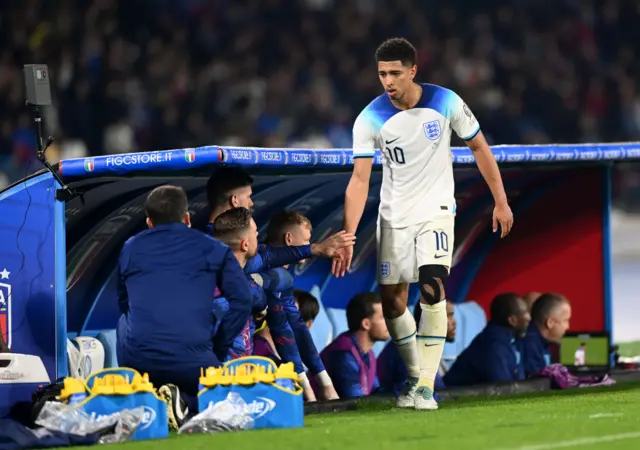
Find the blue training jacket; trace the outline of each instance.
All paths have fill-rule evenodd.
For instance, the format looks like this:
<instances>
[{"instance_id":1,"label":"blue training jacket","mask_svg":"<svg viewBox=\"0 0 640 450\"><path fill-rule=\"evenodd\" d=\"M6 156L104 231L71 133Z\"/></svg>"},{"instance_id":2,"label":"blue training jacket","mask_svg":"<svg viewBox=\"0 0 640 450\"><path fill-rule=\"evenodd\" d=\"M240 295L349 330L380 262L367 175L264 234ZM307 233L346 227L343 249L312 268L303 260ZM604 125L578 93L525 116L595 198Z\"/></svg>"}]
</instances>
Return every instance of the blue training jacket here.
<instances>
[{"instance_id":1,"label":"blue training jacket","mask_svg":"<svg viewBox=\"0 0 640 450\"><path fill-rule=\"evenodd\" d=\"M538 373L551 364L550 343L541 334L536 324L532 322L530 325L526 335L522 340L522 347L525 373L527 377L529 377Z\"/></svg>"},{"instance_id":2,"label":"blue training jacket","mask_svg":"<svg viewBox=\"0 0 640 450\"><path fill-rule=\"evenodd\" d=\"M276 289L265 289L268 301L267 322L275 347L283 362L293 362L296 372L302 374L305 370L303 364L315 375L325 370L324 365L308 328L295 304L293 289L294 279L290 272L283 268L276 268L266 274L276 278L281 281Z\"/></svg>"},{"instance_id":3,"label":"blue training jacket","mask_svg":"<svg viewBox=\"0 0 640 450\"><path fill-rule=\"evenodd\" d=\"M521 380L525 378L524 364L522 360L520 343L513 335L512 331L505 327L489 322L482 332L477 335L469 346L459 355L451 368L444 377L444 382L447 387L475 385L473 384L504 382Z\"/></svg>"},{"instance_id":4,"label":"blue training jacket","mask_svg":"<svg viewBox=\"0 0 640 450\"><path fill-rule=\"evenodd\" d=\"M126 241L120 255L118 285L120 311L128 317L126 334L120 345L122 365L135 366L139 362L147 371L157 366L160 371L172 367L207 367L218 364L213 348L214 320L212 301L217 290L229 300L229 307L224 316L224 329L235 336L241 332L253 308L253 297L245 274L228 246L199 231L191 229L180 222L156 227L142 232Z\"/></svg>"}]
</instances>

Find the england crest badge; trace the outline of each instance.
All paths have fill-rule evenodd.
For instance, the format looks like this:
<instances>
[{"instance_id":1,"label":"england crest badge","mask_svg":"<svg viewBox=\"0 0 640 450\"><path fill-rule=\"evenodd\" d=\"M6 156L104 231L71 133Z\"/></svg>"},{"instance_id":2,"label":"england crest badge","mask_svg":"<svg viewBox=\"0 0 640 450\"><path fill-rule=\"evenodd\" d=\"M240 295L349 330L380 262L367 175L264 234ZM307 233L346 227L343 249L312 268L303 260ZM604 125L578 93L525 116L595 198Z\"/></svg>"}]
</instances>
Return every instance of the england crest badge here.
<instances>
[{"instance_id":1,"label":"england crest badge","mask_svg":"<svg viewBox=\"0 0 640 450\"><path fill-rule=\"evenodd\" d=\"M440 137L441 133L441 129L440 124L438 119L433 121L427 122L423 124L425 134L428 139L434 141Z\"/></svg>"},{"instance_id":2,"label":"england crest badge","mask_svg":"<svg viewBox=\"0 0 640 450\"><path fill-rule=\"evenodd\" d=\"M391 270L390 263L388 262L381 262L380 265L380 277L383 278L387 278L390 274Z\"/></svg>"}]
</instances>

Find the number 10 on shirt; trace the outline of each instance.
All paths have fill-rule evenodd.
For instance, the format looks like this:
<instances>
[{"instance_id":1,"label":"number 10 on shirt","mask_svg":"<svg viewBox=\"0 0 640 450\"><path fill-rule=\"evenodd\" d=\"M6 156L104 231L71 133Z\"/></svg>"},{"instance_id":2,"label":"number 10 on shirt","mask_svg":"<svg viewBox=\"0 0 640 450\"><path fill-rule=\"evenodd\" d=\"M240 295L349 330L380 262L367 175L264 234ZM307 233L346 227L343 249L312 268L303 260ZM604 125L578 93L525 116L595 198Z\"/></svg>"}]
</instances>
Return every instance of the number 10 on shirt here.
<instances>
[{"instance_id":1,"label":"number 10 on shirt","mask_svg":"<svg viewBox=\"0 0 640 450\"><path fill-rule=\"evenodd\" d=\"M387 152L388 152L390 160L398 164L405 164L405 158L403 149L399 147L395 147L392 149L389 147L385 147Z\"/></svg>"},{"instance_id":2,"label":"number 10 on shirt","mask_svg":"<svg viewBox=\"0 0 640 450\"><path fill-rule=\"evenodd\" d=\"M448 237L445 231L441 230L432 230L435 240L436 252L449 252L448 243Z\"/></svg>"}]
</instances>

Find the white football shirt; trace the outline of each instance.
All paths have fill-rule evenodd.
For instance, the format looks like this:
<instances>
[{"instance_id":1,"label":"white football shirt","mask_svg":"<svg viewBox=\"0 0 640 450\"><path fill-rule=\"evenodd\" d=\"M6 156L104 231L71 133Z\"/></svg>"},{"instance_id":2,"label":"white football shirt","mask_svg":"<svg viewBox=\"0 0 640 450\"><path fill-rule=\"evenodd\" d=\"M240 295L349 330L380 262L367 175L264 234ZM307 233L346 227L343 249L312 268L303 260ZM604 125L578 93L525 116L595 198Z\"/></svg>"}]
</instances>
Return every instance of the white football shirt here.
<instances>
[{"instance_id":1,"label":"white football shirt","mask_svg":"<svg viewBox=\"0 0 640 450\"><path fill-rule=\"evenodd\" d=\"M438 216L455 213L454 183L451 148L451 129L463 140L469 140L476 136L480 129L478 122L468 107L455 92L439 86L428 84L421 84L423 90L421 98L414 108L407 110L400 110L393 105L386 93L373 100L358 116L353 127L353 157L373 158L376 147L384 154L383 177L380 196L379 218L383 227L401 228L428 221Z\"/></svg>"},{"instance_id":2,"label":"white football shirt","mask_svg":"<svg viewBox=\"0 0 640 450\"><path fill-rule=\"evenodd\" d=\"M576 350L574 357L575 361L575 365L578 366L585 365L586 356L584 350L580 348Z\"/></svg>"}]
</instances>

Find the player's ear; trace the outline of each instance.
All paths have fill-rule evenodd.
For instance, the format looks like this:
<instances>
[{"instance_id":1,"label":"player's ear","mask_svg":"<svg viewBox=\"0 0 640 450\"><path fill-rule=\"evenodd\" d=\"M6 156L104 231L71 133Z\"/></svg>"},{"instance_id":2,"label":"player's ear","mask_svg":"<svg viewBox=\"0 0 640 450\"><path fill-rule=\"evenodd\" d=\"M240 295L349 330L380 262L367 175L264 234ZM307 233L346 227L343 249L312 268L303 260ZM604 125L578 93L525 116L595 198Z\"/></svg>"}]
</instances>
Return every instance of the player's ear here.
<instances>
[{"instance_id":1,"label":"player's ear","mask_svg":"<svg viewBox=\"0 0 640 450\"><path fill-rule=\"evenodd\" d=\"M240 243L240 247L242 251L243 252L247 252L249 248L249 243L247 239L242 239Z\"/></svg>"},{"instance_id":2,"label":"player's ear","mask_svg":"<svg viewBox=\"0 0 640 450\"><path fill-rule=\"evenodd\" d=\"M284 235L284 243L286 246L290 246L292 241L292 236L291 232L287 231Z\"/></svg>"},{"instance_id":3,"label":"player's ear","mask_svg":"<svg viewBox=\"0 0 640 450\"><path fill-rule=\"evenodd\" d=\"M234 208L238 207L238 203L239 204L237 196L234 194L232 194L229 198L229 203L232 208Z\"/></svg>"},{"instance_id":4,"label":"player's ear","mask_svg":"<svg viewBox=\"0 0 640 450\"><path fill-rule=\"evenodd\" d=\"M366 331L369 331L371 327L371 323L370 319L366 318L362 320L361 324L361 328Z\"/></svg>"},{"instance_id":5,"label":"player's ear","mask_svg":"<svg viewBox=\"0 0 640 450\"><path fill-rule=\"evenodd\" d=\"M417 71L417 65L415 64L410 68L409 72L411 80L413 80L416 75Z\"/></svg>"},{"instance_id":6,"label":"player's ear","mask_svg":"<svg viewBox=\"0 0 640 450\"><path fill-rule=\"evenodd\" d=\"M544 322L545 328L549 329L553 327L553 320L550 316L546 318Z\"/></svg>"},{"instance_id":7,"label":"player's ear","mask_svg":"<svg viewBox=\"0 0 640 450\"><path fill-rule=\"evenodd\" d=\"M184 223L190 228L191 228L191 214L188 212L187 212L184 217L183 220Z\"/></svg>"},{"instance_id":8,"label":"player's ear","mask_svg":"<svg viewBox=\"0 0 640 450\"><path fill-rule=\"evenodd\" d=\"M150 218L147 218L146 221L146 223L149 229L152 229L154 227L152 222L151 222Z\"/></svg>"}]
</instances>

